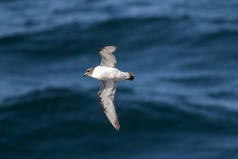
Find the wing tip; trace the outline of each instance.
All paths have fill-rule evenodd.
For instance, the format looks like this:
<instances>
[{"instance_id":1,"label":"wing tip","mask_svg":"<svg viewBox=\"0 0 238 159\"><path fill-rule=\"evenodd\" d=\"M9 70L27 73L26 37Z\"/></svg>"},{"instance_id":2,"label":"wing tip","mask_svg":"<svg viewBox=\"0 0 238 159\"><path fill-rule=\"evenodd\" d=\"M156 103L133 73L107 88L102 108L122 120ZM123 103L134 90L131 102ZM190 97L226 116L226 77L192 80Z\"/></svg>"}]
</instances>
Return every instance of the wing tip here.
<instances>
[{"instance_id":1,"label":"wing tip","mask_svg":"<svg viewBox=\"0 0 238 159\"><path fill-rule=\"evenodd\" d=\"M104 48L105 47L101 47L98 52L100 53Z\"/></svg>"},{"instance_id":2,"label":"wing tip","mask_svg":"<svg viewBox=\"0 0 238 159\"><path fill-rule=\"evenodd\" d=\"M99 49L99 53L100 53L105 49L107 49L111 51L111 52L115 52L116 51L118 47L116 46L106 46L104 47L103 47Z\"/></svg>"},{"instance_id":3,"label":"wing tip","mask_svg":"<svg viewBox=\"0 0 238 159\"><path fill-rule=\"evenodd\" d=\"M113 125L116 130L119 131L120 129L120 125L118 121L119 120L116 120Z\"/></svg>"}]
</instances>

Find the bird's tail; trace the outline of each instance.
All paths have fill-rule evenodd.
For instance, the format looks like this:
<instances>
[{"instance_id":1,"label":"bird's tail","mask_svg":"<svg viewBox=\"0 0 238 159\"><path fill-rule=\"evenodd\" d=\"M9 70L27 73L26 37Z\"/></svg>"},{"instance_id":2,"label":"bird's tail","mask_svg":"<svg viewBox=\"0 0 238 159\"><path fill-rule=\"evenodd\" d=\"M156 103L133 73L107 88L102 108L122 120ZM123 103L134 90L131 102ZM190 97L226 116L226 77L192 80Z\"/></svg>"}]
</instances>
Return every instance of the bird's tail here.
<instances>
[{"instance_id":1,"label":"bird's tail","mask_svg":"<svg viewBox=\"0 0 238 159\"><path fill-rule=\"evenodd\" d=\"M132 72L128 72L129 75L128 80L132 80L131 81L135 79L135 77L133 73Z\"/></svg>"}]
</instances>

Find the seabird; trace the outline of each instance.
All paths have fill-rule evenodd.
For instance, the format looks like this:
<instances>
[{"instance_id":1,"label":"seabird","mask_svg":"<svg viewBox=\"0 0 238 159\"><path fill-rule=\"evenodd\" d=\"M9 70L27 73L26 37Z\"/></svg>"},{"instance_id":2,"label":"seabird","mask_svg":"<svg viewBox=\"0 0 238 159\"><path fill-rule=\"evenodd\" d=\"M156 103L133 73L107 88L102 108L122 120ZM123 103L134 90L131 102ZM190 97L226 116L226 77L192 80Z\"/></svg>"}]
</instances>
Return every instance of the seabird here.
<instances>
[{"instance_id":1,"label":"seabird","mask_svg":"<svg viewBox=\"0 0 238 159\"><path fill-rule=\"evenodd\" d=\"M118 119L116 111L114 104L114 97L116 90L116 82L122 80L134 80L135 77L132 72L123 72L116 68L117 61L116 60L114 53L117 49L117 47L115 46L106 46L99 50L99 53L101 57L101 62L99 66L88 68L83 76L89 76L98 80L101 80L101 87L98 93L98 98L99 96L100 103L106 116L115 129L118 130L120 129L120 125Z\"/></svg>"}]
</instances>

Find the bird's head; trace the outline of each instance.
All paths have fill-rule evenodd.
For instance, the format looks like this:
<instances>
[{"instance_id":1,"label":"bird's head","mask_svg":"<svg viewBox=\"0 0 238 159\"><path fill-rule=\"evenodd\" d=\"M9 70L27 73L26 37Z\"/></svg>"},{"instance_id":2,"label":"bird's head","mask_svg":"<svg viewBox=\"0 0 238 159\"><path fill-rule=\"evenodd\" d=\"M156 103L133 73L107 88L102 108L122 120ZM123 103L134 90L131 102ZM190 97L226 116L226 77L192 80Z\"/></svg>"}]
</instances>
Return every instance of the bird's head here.
<instances>
[{"instance_id":1,"label":"bird's head","mask_svg":"<svg viewBox=\"0 0 238 159\"><path fill-rule=\"evenodd\" d=\"M83 77L87 76L91 76L94 69L94 66L93 68L89 68L86 70L84 75L83 76Z\"/></svg>"}]
</instances>

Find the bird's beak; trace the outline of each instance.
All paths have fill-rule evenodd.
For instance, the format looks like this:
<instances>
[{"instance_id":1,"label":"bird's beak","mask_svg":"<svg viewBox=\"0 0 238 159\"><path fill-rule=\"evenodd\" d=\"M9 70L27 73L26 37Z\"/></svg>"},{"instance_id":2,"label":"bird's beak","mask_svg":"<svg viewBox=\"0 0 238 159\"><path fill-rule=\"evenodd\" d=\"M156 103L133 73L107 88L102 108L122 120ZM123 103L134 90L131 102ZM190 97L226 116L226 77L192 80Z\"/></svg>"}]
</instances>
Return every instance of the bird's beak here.
<instances>
[{"instance_id":1,"label":"bird's beak","mask_svg":"<svg viewBox=\"0 0 238 159\"><path fill-rule=\"evenodd\" d=\"M86 73L82 75L84 76L81 77L84 77L88 75Z\"/></svg>"}]
</instances>

